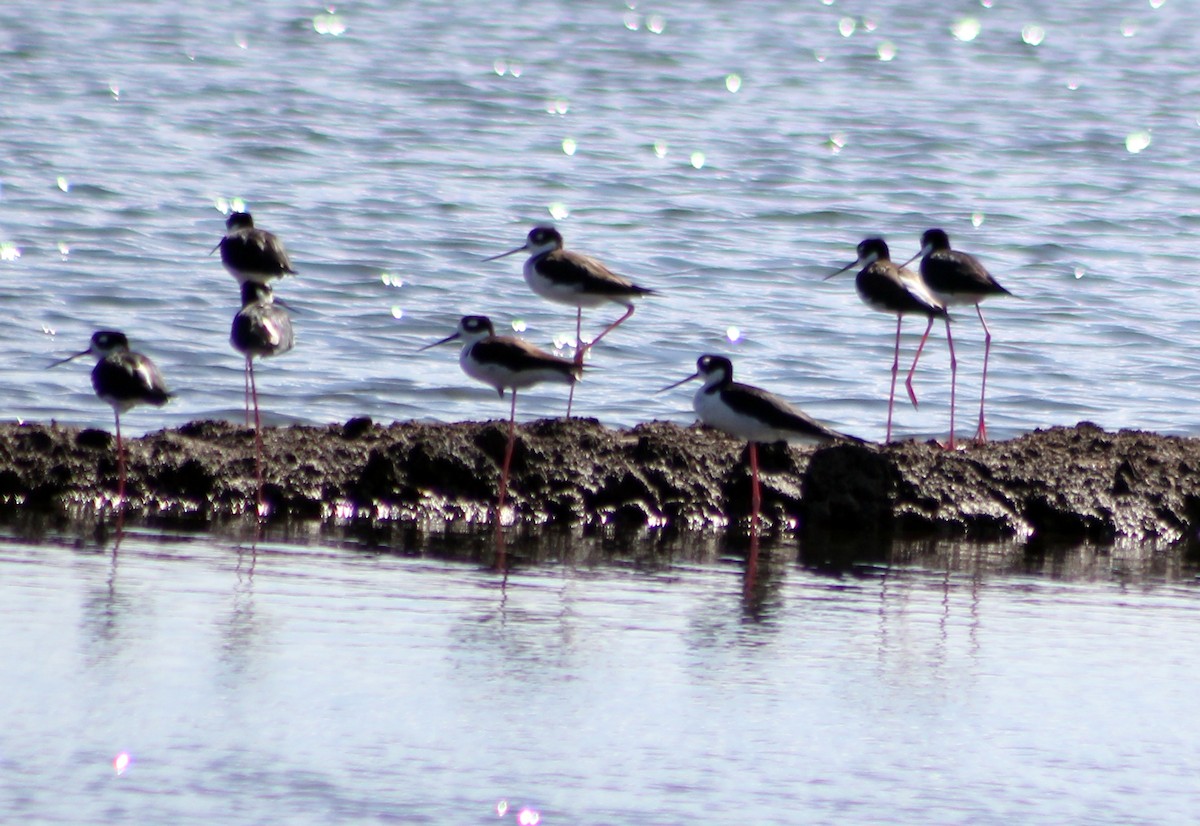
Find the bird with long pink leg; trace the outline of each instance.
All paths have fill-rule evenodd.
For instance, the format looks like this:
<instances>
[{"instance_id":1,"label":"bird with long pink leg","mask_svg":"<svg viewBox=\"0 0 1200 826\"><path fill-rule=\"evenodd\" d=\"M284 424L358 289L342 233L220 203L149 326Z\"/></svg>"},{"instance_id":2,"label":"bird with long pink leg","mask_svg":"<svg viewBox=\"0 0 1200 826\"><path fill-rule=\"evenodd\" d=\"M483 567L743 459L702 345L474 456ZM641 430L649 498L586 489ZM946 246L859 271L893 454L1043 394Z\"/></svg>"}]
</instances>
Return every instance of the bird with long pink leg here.
<instances>
[{"instance_id":1,"label":"bird with long pink leg","mask_svg":"<svg viewBox=\"0 0 1200 826\"><path fill-rule=\"evenodd\" d=\"M613 272L596 258L565 249L562 234L553 226L538 226L529 232L524 245L484 260L491 261L521 252L530 252L523 268L524 279L536 294L552 302L575 307L577 311L575 364L582 369L585 354L609 333L633 315L635 308L634 299L657 294L654 290L642 287ZM585 345L582 339L582 309L605 306L610 303L626 307L626 312ZM567 417L571 415L574 390L572 386L568 400Z\"/></svg>"},{"instance_id":2,"label":"bird with long pink leg","mask_svg":"<svg viewBox=\"0 0 1200 826\"><path fill-rule=\"evenodd\" d=\"M882 238L872 237L858 243L856 260L824 279L830 279L857 266L863 266L856 277L856 289L862 301L875 310L895 314L897 318L895 344L890 386L885 442L891 442L895 389L899 366L900 340L903 317L907 315L924 315L928 320L927 327L920 341L905 383L909 398L915 408L919 405L912 383L914 373L935 318L948 318L945 304L932 293L919 274L891 262L888 245ZM949 327L947 323L948 341L952 365L954 361L953 339L949 337ZM950 448L954 447L953 424L951 420Z\"/></svg>"},{"instance_id":3,"label":"bird with long pink leg","mask_svg":"<svg viewBox=\"0 0 1200 826\"><path fill-rule=\"evenodd\" d=\"M126 335L118 331L97 331L91 338L89 348L54 362L48 367L54 367L87 355L97 356L97 362L91 373L92 385L97 396L114 408L118 461L118 483L117 500L119 505L124 504L126 481L126 460L120 421L121 414L140 404L148 404L160 407L166 404L171 398L161 373L151 359L130 349Z\"/></svg>"}]
</instances>

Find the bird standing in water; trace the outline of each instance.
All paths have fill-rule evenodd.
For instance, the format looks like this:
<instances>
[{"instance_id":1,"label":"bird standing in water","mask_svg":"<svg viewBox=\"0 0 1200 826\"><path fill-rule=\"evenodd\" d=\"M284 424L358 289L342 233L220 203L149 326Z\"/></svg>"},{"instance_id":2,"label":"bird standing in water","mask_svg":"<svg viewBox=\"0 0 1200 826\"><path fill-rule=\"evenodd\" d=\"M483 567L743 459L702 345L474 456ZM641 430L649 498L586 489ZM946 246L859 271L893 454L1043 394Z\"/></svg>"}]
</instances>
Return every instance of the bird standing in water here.
<instances>
[{"instance_id":1,"label":"bird standing in water","mask_svg":"<svg viewBox=\"0 0 1200 826\"><path fill-rule=\"evenodd\" d=\"M252 216L247 212L232 212L226 220L227 233L213 250L219 249L223 265L238 282L254 281L265 284L274 279L296 274L282 242L271 232L255 227Z\"/></svg>"},{"instance_id":2,"label":"bird standing in water","mask_svg":"<svg viewBox=\"0 0 1200 826\"><path fill-rule=\"evenodd\" d=\"M149 404L161 407L171 398L161 373L149 358L130 349L126 335L118 331L98 331L92 335L89 348L52 363L51 368L86 355L96 356L98 360L91 374L92 385L98 397L112 406L115 420L118 460L118 503L124 503L126 476L126 462L119 415L139 404Z\"/></svg>"},{"instance_id":3,"label":"bird standing in water","mask_svg":"<svg viewBox=\"0 0 1200 826\"><path fill-rule=\"evenodd\" d=\"M863 302L878 311L896 314L897 320L894 359L892 367L885 442L891 442L895 387L899 366L900 338L903 315L913 314L927 316L928 322L906 379L906 389L914 407L919 406L912 384L913 375L935 318L947 316L946 306L931 291L918 273L898 266L890 260L889 250L884 239L872 237L864 240L857 245L857 260L828 276L827 280L856 266L863 266L856 278L856 288ZM953 341L948 338L952 364L954 360Z\"/></svg>"},{"instance_id":4,"label":"bird standing in water","mask_svg":"<svg viewBox=\"0 0 1200 826\"><path fill-rule=\"evenodd\" d=\"M250 422L250 407L253 402L256 450L256 476L259 506L261 510L263 494L263 446L260 414L253 363L254 357L271 357L290 351L294 345L294 334L290 317L284 308L274 303L272 287L260 282L248 280L242 283L242 307L232 321L230 340L233 347L244 355L245 413L247 427Z\"/></svg>"},{"instance_id":5,"label":"bird standing in water","mask_svg":"<svg viewBox=\"0 0 1200 826\"><path fill-rule=\"evenodd\" d=\"M498 527L506 496L509 472L515 441L515 412L517 401L517 391L547 381L573 385L582 376L582 368L575 362L554 356L521 339L496 335L491 320L485 316L463 316L454 334L419 349L424 350L456 340L463 341L459 359L461 368L468 376L493 387L503 399L505 389L512 390L507 444L502 467L497 509Z\"/></svg>"},{"instance_id":6,"label":"bird standing in water","mask_svg":"<svg viewBox=\"0 0 1200 826\"><path fill-rule=\"evenodd\" d=\"M975 256L951 248L947 232L935 228L925 231L921 239L922 249L906 264L923 255L919 266L920 272L925 282L935 295L945 306L962 305L974 305L985 333L985 346L978 425L975 437L977 441L986 441L985 404L987 373L992 338L980 307L981 301L992 296L1011 295L1011 292L998 283ZM951 393L952 423L956 381L956 361L951 357L952 387ZM953 424L949 447L954 448ZM950 335L947 318L947 335Z\"/></svg>"},{"instance_id":7,"label":"bird standing in water","mask_svg":"<svg viewBox=\"0 0 1200 826\"><path fill-rule=\"evenodd\" d=\"M628 279L614 273L600 261L592 257L564 249L563 235L553 226L538 226L529 232L524 245L486 259L491 261L524 251L531 253L523 268L524 279L534 292L549 301L576 307L577 313L575 364L582 368L585 354L606 335L629 318L635 311L634 299L655 294L653 290L636 285ZM612 303L626 307L626 312L585 345L582 341L582 309L599 307ZM570 416L574 390L573 385L568 400L567 416Z\"/></svg>"}]
</instances>

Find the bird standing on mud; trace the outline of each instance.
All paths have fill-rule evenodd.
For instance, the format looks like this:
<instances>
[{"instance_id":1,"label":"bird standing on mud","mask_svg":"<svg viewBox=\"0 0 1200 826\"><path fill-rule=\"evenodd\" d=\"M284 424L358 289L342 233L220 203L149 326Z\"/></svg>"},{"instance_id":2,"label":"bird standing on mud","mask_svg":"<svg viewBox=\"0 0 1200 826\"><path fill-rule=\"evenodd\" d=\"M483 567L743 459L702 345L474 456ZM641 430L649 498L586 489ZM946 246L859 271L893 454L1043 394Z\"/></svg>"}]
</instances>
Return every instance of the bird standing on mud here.
<instances>
[{"instance_id":1,"label":"bird standing on mud","mask_svg":"<svg viewBox=\"0 0 1200 826\"><path fill-rule=\"evenodd\" d=\"M112 406L115 420L118 460L118 504L124 501L126 477L126 463L119 416L139 404L149 404L160 407L166 404L172 396L166 388L162 374L149 358L130 349L126 335L118 331L98 331L93 334L89 348L54 362L48 367L54 367L86 355L96 356L98 360L91 374L92 385L98 397Z\"/></svg>"}]
</instances>

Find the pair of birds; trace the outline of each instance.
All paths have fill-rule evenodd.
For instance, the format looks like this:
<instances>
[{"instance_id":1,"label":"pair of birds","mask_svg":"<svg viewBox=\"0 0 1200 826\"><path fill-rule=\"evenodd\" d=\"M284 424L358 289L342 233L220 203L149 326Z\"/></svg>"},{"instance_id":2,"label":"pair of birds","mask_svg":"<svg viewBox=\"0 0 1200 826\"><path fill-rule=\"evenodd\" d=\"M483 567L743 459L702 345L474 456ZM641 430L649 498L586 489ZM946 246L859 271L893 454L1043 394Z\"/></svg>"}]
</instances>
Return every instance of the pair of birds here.
<instances>
[{"instance_id":1,"label":"pair of birds","mask_svg":"<svg viewBox=\"0 0 1200 826\"><path fill-rule=\"evenodd\" d=\"M234 212L226 220L227 233L214 250L220 249L223 264L241 285L242 309L235 315L231 328L231 345L245 356L246 422L249 426L252 399L256 432L257 462L260 501L262 488L260 419L252 358L277 355L289 351L295 342L292 326L286 310L274 302L270 280L295 273L283 245L274 234L254 227L250 213ZM52 363L51 368L89 354L98 358L91 375L93 388L99 398L110 405L114 411L118 461L118 503L125 501L126 461L119 416L140 404L164 406L172 396L159 369L149 357L131 350L127 336L121 331L104 330L93 333L88 348Z\"/></svg>"},{"instance_id":2,"label":"pair of birds","mask_svg":"<svg viewBox=\"0 0 1200 826\"><path fill-rule=\"evenodd\" d=\"M925 315L927 324L906 379L906 389L914 408L918 403L912 385L913 375L935 319L941 318L945 321L951 368L950 432L947 447L955 450L955 419L957 368L948 307L958 305L974 306L985 334L985 345L978 424L975 436L976 441L987 441L985 407L987 368L991 345L991 335L979 304L988 297L1012 294L997 282L975 256L951 248L947 232L934 228L923 233L919 252L900 266L891 261L888 245L881 237L867 238L858 244L857 260L828 276L826 280L858 266L863 266L856 278L856 289L863 301L874 309L896 315L897 323L888 411L886 441L891 442L895 387L899 366L900 338L903 316L908 315ZM922 258L918 273L906 268L918 257Z\"/></svg>"}]
</instances>

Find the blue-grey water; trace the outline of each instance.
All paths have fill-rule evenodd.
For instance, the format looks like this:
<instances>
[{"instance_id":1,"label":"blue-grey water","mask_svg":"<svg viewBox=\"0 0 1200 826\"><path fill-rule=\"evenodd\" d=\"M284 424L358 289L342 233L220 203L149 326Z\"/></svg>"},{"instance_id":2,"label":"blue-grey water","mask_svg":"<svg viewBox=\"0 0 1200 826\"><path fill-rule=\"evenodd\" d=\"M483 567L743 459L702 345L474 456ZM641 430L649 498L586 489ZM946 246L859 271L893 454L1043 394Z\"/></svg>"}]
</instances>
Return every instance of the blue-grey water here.
<instances>
[{"instance_id":1,"label":"blue-grey water","mask_svg":"<svg viewBox=\"0 0 1200 826\"><path fill-rule=\"evenodd\" d=\"M653 392L690 372L700 352L732 353L740 377L768 387L844 431L882 439L895 322L862 306L850 275L824 282L866 235L885 234L900 260L915 253L922 230L941 225L1019 297L984 304L994 339L988 379L991 436L1079 421L1198 434L1200 319L1193 237L1199 228L1200 6L1190 0L670 2L204 3L13 0L0 24L0 374L3 417L112 427L112 412L91 393L86 359L46 371L100 328L120 328L166 372L175 400L122 417L128 433L242 414L241 358L227 344L238 290L213 254L227 210L242 205L284 239L301 274L277 288L295 312L297 349L259 368L267 422L501 418L507 405L460 373L452 349L417 350L450 332L460 314L483 313L545 348L570 345L573 313L535 298L520 279L521 257L481 261L520 244L533 223L554 220L568 242L659 293L596 349L575 409L612 425L691 417L689 391ZM548 823L1193 822L1196 810L1196 565L1147 549L1077 549L1044 566L990 565L1006 549L943 549L915 564L879 563L831 576L778 550L768 604L747 612L736 565L712 555L653 565L602 559L523 566L506 581L479 565L425 557L367 555L305 536L250 545L218 537L127 536L120 549L52 536L44 543L11 540L0 555L0 819L60 823L544 822ZM949 388L943 330L936 331L916 379L922 408L896 407L899 436L945 436ZM961 434L972 432L983 340L973 312L956 311ZM522 393L522 419L562 413L561 387ZM616 314L594 309L584 319L593 335ZM903 345L910 358L921 325L909 320Z\"/></svg>"}]
</instances>

